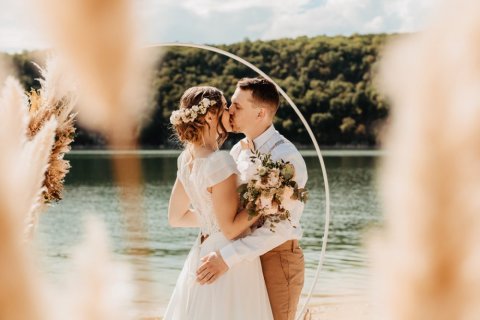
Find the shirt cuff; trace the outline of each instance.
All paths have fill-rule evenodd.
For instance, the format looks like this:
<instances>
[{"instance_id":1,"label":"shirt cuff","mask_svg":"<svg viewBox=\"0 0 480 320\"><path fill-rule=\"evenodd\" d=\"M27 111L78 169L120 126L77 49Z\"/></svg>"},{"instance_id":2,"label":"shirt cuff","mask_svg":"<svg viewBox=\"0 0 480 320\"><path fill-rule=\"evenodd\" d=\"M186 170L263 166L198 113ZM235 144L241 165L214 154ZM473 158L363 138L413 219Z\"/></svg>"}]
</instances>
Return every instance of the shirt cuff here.
<instances>
[{"instance_id":1,"label":"shirt cuff","mask_svg":"<svg viewBox=\"0 0 480 320\"><path fill-rule=\"evenodd\" d=\"M220 249L220 253L223 259L228 266L230 268L231 268L236 264L241 261L240 257L236 254L235 250L231 244L228 245Z\"/></svg>"}]
</instances>

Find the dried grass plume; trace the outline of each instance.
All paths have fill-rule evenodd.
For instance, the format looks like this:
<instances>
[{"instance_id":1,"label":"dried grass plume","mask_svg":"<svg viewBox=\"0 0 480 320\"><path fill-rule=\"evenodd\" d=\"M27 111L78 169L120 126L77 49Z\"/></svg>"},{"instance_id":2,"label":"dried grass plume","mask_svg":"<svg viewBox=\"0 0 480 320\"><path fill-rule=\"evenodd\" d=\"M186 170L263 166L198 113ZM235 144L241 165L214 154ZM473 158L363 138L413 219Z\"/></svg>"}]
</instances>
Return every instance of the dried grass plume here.
<instances>
[{"instance_id":1,"label":"dried grass plume","mask_svg":"<svg viewBox=\"0 0 480 320\"><path fill-rule=\"evenodd\" d=\"M375 272L377 283L381 319L438 320L460 320L479 319L480 312L480 228L480 89L480 2L469 0L447 1L440 9L431 26L421 33L404 37L390 47L383 64L382 83L386 92L393 102L392 116L386 139L388 155L384 160L381 172L382 194L386 216L385 234L374 243Z\"/></svg>"},{"instance_id":2,"label":"dried grass plume","mask_svg":"<svg viewBox=\"0 0 480 320\"><path fill-rule=\"evenodd\" d=\"M45 175L45 190L43 194L44 202L49 203L61 200L63 191L64 179L70 168L69 161L64 159L64 155L70 151L75 134L75 128L74 124L76 115L73 111L77 99L72 87L68 88L65 84L70 82L63 73L58 61L49 58L45 70L38 66L43 78L39 80L41 84L41 89L37 91L33 90L29 93L30 108L29 109L30 119L28 127L28 136L30 139L34 137L48 119L54 116L58 123L55 134L55 142L50 157L48 170Z\"/></svg>"}]
</instances>

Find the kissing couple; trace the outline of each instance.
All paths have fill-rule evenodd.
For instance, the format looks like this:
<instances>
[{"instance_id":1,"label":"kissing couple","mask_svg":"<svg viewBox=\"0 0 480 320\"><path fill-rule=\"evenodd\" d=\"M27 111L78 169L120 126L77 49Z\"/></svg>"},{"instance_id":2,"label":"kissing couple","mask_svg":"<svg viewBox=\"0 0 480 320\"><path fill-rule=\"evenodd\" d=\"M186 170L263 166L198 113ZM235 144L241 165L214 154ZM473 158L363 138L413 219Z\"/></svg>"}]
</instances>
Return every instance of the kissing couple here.
<instances>
[{"instance_id":1,"label":"kissing couple","mask_svg":"<svg viewBox=\"0 0 480 320\"><path fill-rule=\"evenodd\" d=\"M292 192L304 188L308 178L305 161L295 146L274 128L273 121L280 104L280 97L275 84L263 78L244 78L238 82L229 107L222 91L213 87L204 86L188 88L181 98L179 108L172 113L170 120L175 134L184 147L177 161L178 169L168 208L168 219L172 227L200 228L200 232L187 258L179 277L163 318L167 320L294 320L304 281L304 256L298 242L302 235L300 219L305 204L293 197ZM228 132L237 132L246 135L229 152L218 150L228 136ZM287 211L280 206L281 198L286 192L291 200ZM242 197L238 190L242 183L250 187L248 196ZM289 182L285 189L270 187L282 179ZM254 211L262 206L268 207L268 216Z\"/></svg>"}]
</instances>

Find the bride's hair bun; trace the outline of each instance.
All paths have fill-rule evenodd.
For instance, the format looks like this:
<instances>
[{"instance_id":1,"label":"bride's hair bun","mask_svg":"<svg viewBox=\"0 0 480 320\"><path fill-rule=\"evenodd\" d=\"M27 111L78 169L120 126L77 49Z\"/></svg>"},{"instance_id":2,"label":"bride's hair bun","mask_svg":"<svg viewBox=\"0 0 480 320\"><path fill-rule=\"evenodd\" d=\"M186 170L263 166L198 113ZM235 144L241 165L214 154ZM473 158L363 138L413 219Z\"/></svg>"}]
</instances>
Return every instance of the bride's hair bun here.
<instances>
[{"instance_id":1,"label":"bride's hair bun","mask_svg":"<svg viewBox=\"0 0 480 320\"><path fill-rule=\"evenodd\" d=\"M175 129L177 133L178 139L183 143L196 143L202 140L201 133L201 127L203 127L203 125L199 126L194 123L183 123L176 126L175 125Z\"/></svg>"},{"instance_id":2,"label":"bride's hair bun","mask_svg":"<svg viewBox=\"0 0 480 320\"><path fill-rule=\"evenodd\" d=\"M171 119L172 125L178 139L181 143L186 144L191 143L196 144L202 142L204 129L208 124L205 118L208 113L212 113L220 118L223 112L223 100L222 102L223 93L216 88L208 86L201 86L188 88L181 97L179 109L173 112ZM222 139L222 143L226 137L226 131L221 122L219 120L217 129ZM187 114L195 113L195 116L185 117L186 109L188 109ZM206 112L196 111L199 108L206 108ZM173 119L176 112L177 119ZM182 122L181 115L185 115Z\"/></svg>"}]
</instances>

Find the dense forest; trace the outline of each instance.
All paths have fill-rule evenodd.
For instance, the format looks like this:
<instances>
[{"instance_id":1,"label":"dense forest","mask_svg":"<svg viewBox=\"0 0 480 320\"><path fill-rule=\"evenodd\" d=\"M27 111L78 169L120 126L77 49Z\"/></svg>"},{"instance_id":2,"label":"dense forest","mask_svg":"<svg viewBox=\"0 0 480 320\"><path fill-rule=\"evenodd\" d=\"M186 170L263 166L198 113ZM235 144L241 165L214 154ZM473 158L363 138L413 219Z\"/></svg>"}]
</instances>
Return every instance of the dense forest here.
<instances>
[{"instance_id":1,"label":"dense forest","mask_svg":"<svg viewBox=\"0 0 480 320\"><path fill-rule=\"evenodd\" d=\"M388 106L375 89L373 79L378 58L385 41L393 36L382 34L375 35L360 35L328 37L324 36L266 41L245 41L229 45L216 46L237 55L257 66L276 81L294 101L312 128L321 146L344 147L373 147L377 145L379 132L388 114ZM204 50L185 48L171 48L161 52L157 49L150 49L153 55L162 55L155 66L153 80L151 84L155 94L153 98L154 111L145 124L140 134L141 145L146 148L171 148L175 146L169 130L169 116L172 110L177 108L179 99L186 88L197 85L211 85L220 88L228 99L232 94L238 79L248 76L256 76L255 72L230 58ZM280 132L299 146L308 147L311 141L299 118L282 98L282 104L275 120L275 126ZM21 81L27 90L38 87L37 79L39 75L31 60L38 60L39 52L25 52L18 54L1 54L1 59L10 59ZM73 148L84 148L103 147L104 139L97 135L79 128Z\"/></svg>"}]
</instances>

